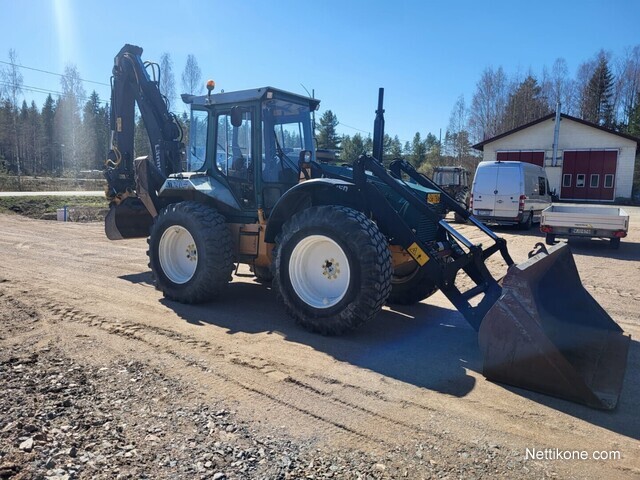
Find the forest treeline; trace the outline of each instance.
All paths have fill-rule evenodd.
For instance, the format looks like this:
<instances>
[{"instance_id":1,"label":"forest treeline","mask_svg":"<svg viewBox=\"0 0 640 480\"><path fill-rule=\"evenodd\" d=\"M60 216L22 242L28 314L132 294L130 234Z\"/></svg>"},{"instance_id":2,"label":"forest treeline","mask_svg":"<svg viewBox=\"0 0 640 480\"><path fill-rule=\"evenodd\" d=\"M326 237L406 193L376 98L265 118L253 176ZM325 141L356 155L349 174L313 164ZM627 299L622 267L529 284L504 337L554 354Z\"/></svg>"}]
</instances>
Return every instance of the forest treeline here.
<instances>
[{"instance_id":1,"label":"forest treeline","mask_svg":"<svg viewBox=\"0 0 640 480\"><path fill-rule=\"evenodd\" d=\"M572 78L565 58L556 59L551 68L545 67L538 76L532 71L514 73L509 76L502 67L487 67L478 79L470 103L461 95L454 104L443 139L431 133L416 132L412 140L403 142L396 136L384 135L384 162L402 156L422 171L429 174L435 165L463 165L473 170L479 161L479 152L473 149L472 145L535 120L555 111L559 104L562 112L613 130L640 137L640 44L616 56L602 50L581 64ZM352 135L338 135L337 128L340 123L336 113L328 109L320 117L318 129L318 147L340 151L341 159L352 162L361 151L371 151L372 139L359 133Z\"/></svg>"},{"instance_id":2,"label":"forest treeline","mask_svg":"<svg viewBox=\"0 0 640 480\"><path fill-rule=\"evenodd\" d=\"M478 153L471 148L473 144L532 121L554 111L560 103L562 112L620 132L640 136L640 44L617 55L604 51L599 51L580 65L574 76L570 76L567 61L561 58L537 74L531 71L508 74L502 67L487 67L476 82L474 93L469 102L461 95L453 106L443 139L433 133L417 131L411 140L402 142L397 135L387 134L384 139L384 162L402 156L428 174L435 165L461 164L473 169L479 160ZM110 126L108 99L101 98L95 91L87 93L76 65L68 64L60 80L60 92L48 95L41 106L27 98L30 89L24 86L20 62L16 51L11 49L0 71L0 172L18 175L76 175L85 170L102 169L109 148ZM372 150L371 136L338 134L338 113L327 109L319 118L316 134L318 148L334 150L342 162L351 162L361 154ZM171 57L165 52L159 61L160 89L171 107L176 99L176 84ZM181 79L183 91L198 94L203 91L202 76L196 58L189 54ZM149 149L142 122L138 119L136 131L136 155L147 154ZM180 122L189 123L186 114L180 114Z\"/></svg>"}]
</instances>

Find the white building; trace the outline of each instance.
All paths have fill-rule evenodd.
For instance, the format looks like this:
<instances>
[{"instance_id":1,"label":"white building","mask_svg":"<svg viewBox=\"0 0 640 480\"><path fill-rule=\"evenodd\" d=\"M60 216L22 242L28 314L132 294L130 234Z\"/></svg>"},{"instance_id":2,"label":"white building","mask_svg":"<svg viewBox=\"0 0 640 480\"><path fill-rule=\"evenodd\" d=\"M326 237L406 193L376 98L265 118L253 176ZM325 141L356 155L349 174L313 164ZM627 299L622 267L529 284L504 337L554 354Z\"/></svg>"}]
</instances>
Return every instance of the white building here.
<instances>
[{"instance_id":1,"label":"white building","mask_svg":"<svg viewBox=\"0 0 640 480\"><path fill-rule=\"evenodd\" d=\"M552 190L556 190L561 200L569 200L605 202L613 201L617 198L632 198L632 185L638 139L565 114L561 114L557 154L554 160L553 155L555 114L553 113L537 120L474 145L476 149L483 151L483 161L524 161L544 166Z\"/></svg>"}]
</instances>

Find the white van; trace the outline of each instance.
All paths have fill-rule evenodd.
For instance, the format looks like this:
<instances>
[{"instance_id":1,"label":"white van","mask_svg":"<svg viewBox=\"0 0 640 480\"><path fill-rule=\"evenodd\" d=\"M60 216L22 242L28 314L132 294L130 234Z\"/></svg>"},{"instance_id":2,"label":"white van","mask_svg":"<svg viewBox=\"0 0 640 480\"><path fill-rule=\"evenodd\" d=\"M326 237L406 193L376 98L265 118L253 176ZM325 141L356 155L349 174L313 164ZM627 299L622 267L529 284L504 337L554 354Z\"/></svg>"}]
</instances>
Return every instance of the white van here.
<instances>
[{"instance_id":1,"label":"white van","mask_svg":"<svg viewBox=\"0 0 640 480\"><path fill-rule=\"evenodd\" d=\"M539 166L524 162L508 161L485 161L478 165L472 187L471 202L471 211L480 220L486 223L492 223L504 225L517 225L524 229L529 229L534 222L539 223L542 210L551 205L551 194L545 170Z\"/></svg>"}]
</instances>

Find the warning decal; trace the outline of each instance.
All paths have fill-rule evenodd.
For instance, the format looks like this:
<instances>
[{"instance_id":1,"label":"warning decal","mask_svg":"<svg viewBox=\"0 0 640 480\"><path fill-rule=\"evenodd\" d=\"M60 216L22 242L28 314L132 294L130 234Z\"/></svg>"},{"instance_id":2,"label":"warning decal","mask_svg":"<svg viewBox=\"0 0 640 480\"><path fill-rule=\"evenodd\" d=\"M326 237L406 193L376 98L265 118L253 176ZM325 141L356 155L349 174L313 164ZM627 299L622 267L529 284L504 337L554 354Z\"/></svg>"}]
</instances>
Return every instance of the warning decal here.
<instances>
[{"instance_id":1,"label":"warning decal","mask_svg":"<svg viewBox=\"0 0 640 480\"><path fill-rule=\"evenodd\" d=\"M407 248L407 251L420 266L424 266L429 260L428 255L419 247L417 243L414 242L412 245Z\"/></svg>"}]
</instances>

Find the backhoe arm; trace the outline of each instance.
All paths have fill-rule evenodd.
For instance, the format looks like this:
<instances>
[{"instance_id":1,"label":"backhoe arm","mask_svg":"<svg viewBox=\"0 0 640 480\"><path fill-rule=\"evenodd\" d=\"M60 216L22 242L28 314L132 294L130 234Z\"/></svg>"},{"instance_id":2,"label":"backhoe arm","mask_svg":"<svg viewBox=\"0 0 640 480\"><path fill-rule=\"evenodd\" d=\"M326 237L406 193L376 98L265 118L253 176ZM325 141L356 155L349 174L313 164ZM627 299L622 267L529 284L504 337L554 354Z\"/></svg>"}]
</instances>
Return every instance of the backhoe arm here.
<instances>
[{"instance_id":1,"label":"backhoe arm","mask_svg":"<svg viewBox=\"0 0 640 480\"><path fill-rule=\"evenodd\" d=\"M111 147L106 164L105 174L108 184L107 198L114 200L137 190L134 163L135 105L137 104L149 138L152 151L153 160L149 162L149 177L151 181L150 189L159 188L162 182L169 174L181 171L181 156L183 149L182 132L175 115L168 110L166 101L159 89L159 70L157 80L150 77L147 67L156 65L141 60L142 48L127 43L115 57L111 84Z\"/></svg>"}]
</instances>

